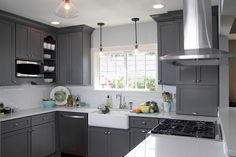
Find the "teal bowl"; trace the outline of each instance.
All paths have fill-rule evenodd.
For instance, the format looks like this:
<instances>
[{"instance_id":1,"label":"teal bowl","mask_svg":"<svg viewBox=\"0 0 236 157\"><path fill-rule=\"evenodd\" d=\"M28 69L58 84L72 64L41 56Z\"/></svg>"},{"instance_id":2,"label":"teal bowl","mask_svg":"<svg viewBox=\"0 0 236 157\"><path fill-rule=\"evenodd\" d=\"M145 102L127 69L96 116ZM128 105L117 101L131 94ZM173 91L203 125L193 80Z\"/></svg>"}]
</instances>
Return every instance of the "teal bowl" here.
<instances>
[{"instance_id":1,"label":"teal bowl","mask_svg":"<svg viewBox=\"0 0 236 157\"><path fill-rule=\"evenodd\" d=\"M51 108L55 106L55 101L51 100L43 100L42 102L44 107L47 108Z\"/></svg>"}]
</instances>

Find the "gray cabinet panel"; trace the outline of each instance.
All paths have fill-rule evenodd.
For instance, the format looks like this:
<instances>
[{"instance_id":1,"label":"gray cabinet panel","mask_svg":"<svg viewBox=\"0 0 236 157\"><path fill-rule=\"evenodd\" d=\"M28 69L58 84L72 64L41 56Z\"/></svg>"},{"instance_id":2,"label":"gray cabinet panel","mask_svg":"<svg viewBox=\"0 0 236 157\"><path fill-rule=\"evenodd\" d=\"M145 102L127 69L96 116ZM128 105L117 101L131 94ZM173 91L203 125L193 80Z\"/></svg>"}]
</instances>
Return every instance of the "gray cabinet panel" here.
<instances>
[{"instance_id":1,"label":"gray cabinet panel","mask_svg":"<svg viewBox=\"0 0 236 157\"><path fill-rule=\"evenodd\" d=\"M158 48L159 56L160 56L168 54L178 53L183 47L182 42L180 44L180 37L183 37L179 34L182 33L183 21L181 20L172 20L174 21L160 22L158 24L158 44L159 50ZM158 74L159 84L167 84L171 85L176 84L176 66L173 65L165 62L161 62L159 59L158 66L159 66L158 70Z\"/></svg>"},{"instance_id":2,"label":"gray cabinet panel","mask_svg":"<svg viewBox=\"0 0 236 157\"><path fill-rule=\"evenodd\" d=\"M49 123L47 123L40 125L32 127L32 157L45 157L49 155L54 153L55 151L55 123L53 122Z\"/></svg>"},{"instance_id":3,"label":"gray cabinet panel","mask_svg":"<svg viewBox=\"0 0 236 157\"><path fill-rule=\"evenodd\" d=\"M219 67L220 66L200 66L199 68L198 66L197 76L198 84L207 85L218 85L219 69L218 71Z\"/></svg>"},{"instance_id":4,"label":"gray cabinet panel","mask_svg":"<svg viewBox=\"0 0 236 157\"><path fill-rule=\"evenodd\" d=\"M177 84L196 84L197 82L197 66L181 66L177 67Z\"/></svg>"},{"instance_id":5,"label":"gray cabinet panel","mask_svg":"<svg viewBox=\"0 0 236 157\"><path fill-rule=\"evenodd\" d=\"M30 29L29 27L17 24L16 27L16 58L21 59L28 59L29 57L29 53L30 53L29 51L30 47L29 43L30 37Z\"/></svg>"},{"instance_id":6,"label":"gray cabinet panel","mask_svg":"<svg viewBox=\"0 0 236 157\"><path fill-rule=\"evenodd\" d=\"M177 107L176 112L179 114L188 114L193 115L198 114L196 115L216 116L217 114L218 100L218 87L216 86L210 86L190 85L178 85L177 88Z\"/></svg>"},{"instance_id":7,"label":"gray cabinet panel","mask_svg":"<svg viewBox=\"0 0 236 157\"><path fill-rule=\"evenodd\" d=\"M23 129L21 130L16 131L9 133L3 134L1 137L1 143L2 157L30 157L30 129Z\"/></svg>"},{"instance_id":8,"label":"gray cabinet panel","mask_svg":"<svg viewBox=\"0 0 236 157\"><path fill-rule=\"evenodd\" d=\"M130 140L131 138L130 144L131 144L130 148L132 149L134 148L145 139L147 134L150 130L150 129L135 128L131 128L131 135L129 136L131 136Z\"/></svg>"},{"instance_id":9,"label":"gray cabinet panel","mask_svg":"<svg viewBox=\"0 0 236 157\"><path fill-rule=\"evenodd\" d=\"M129 132L125 130L117 130L111 129L113 130L108 131L108 137L109 135L108 141L108 145L110 153L109 154L110 157L121 157L126 155L129 151Z\"/></svg>"},{"instance_id":10,"label":"gray cabinet panel","mask_svg":"<svg viewBox=\"0 0 236 157\"><path fill-rule=\"evenodd\" d=\"M25 128L30 127L31 124L30 117L25 117L27 118L23 118L11 120L2 122L2 124L1 133L5 133L10 132L21 129Z\"/></svg>"},{"instance_id":11,"label":"gray cabinet panel","mask_svg":"<svg viewBox=\"0 0 236 157\"><path fill-rule=\"evenodd\" d=\"M1 73L0 81L0 85L11 85L15 83L15 25L14 23L2 20L0 20L0 35L1 33L0 40L0 57L1 55L0 64L0 75Z\"/></svg>"},{"instance_id":12,"label":"gray cabinet panel","mask_svg":"<svg viewBox=\"0 0 236 157\"><path fill-rule=\"evenodd\" d=\"M58 67L57 70L57 83L60 84L66 84L67 82L67 78L68 80L67 75L68 77L67 71L69 64L67 64L67 58L68 58L67 56L69 52L68 47L68 36L65 34L63 34L58 36L58 53L57 57L58 55L57 64L58 64L57 67Z\"/></svg>"},{"instance_id":13,"label":"gray cabinet panel","mask_svg":"<svg viewBox=\"0 0 236 157\"><path fill-rule=\"evenodd\" d=\"M78 32L76 33L72 33L69 35L70 45L70 58L69 62L70 64L70 68L68 69L70 72L70 84L83 84L83 58L82 41L82 32Z\"/></svg>"},{"instance_id":14,"label":"gray cabinet panel","mask_svg":"<svg viewBox=\"0 0 236 157\"><path fill-rule=\"evenodd\" d=\"M53 112L54 113L50 113L38 115L32 117L32 126L33 126L46 123L50 122L54 122L55 120L55 113Z\"/></svg>"},{"instance_id":15,"label":"gray cabinet panel","mask_svg":"<svg viewBox=\"0 0 236 157\"><path fill-rule=\"evenodd\" d=\"M39 30L31 28L30 31L30 55L32 56L30 56L33 60L37 60L41 61L43 58L43 32Z\"/></svg>"},{"instance_id":16,"label":"gray cabinet panel","mask_svg":"<svg viewBox=\"0 0 236 157\"><path fill-rule=\"evenodd\" d=\"M88 156L91 157L109 157L108 154L108 150L107 146L108 140L107 133L107 129L103 128L99 128L89 127L88 132L89 133L88 140Z\"/></svg>"}]
</instances>

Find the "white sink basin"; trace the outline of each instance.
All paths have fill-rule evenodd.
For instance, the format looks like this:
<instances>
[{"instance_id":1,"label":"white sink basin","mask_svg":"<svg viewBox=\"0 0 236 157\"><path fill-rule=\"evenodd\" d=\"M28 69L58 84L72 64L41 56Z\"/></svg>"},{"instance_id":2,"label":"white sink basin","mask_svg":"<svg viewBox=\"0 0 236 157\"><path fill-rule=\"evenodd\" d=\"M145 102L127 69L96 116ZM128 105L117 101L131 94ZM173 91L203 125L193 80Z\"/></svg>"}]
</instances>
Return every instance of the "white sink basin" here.
<instances>
[{"instance_id":1,"label":"white sink basin","mask_svg":"<svg viewBox=\"0 0 236 157\"><path fill-rule=\"evenodd\" d=\"M105 114L103 114L98 111L96 111L88 113L88 124L89 126L106 127L111 128L124 129L128 129L129 127L129 117L127 116L127 112L129 111L117 110L111 110L109 113Z\"/></svg>"}]
</instances>

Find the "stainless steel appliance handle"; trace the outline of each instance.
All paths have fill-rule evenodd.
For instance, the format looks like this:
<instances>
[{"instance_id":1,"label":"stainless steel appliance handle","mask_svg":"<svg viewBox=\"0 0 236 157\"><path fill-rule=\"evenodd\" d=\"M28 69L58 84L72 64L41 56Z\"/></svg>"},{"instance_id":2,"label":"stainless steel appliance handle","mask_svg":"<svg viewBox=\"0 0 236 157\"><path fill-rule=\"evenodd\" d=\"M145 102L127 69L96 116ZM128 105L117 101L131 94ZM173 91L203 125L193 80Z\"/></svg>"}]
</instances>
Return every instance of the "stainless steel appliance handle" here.
<instances>
[{"instance_id":1,"label":"stainless steel appliance handle","mask_svg":"<svg viewBox=\"0 0 236 157\"><path fill-rule=\"evenodd\" d=\"M41 63L40 62L30 61L21 60L17 60L16 63L19 64L28 64L41 65Z\"/></svg>"},{"instance_id":2,"label":"stainless steel appliance handle","mask_svg":"<svg viewBox=\"0 0 236 157\"><path fill-rule=\"evenodd\" d=\"M66 115L62 115L63 117L77 119L84 119L86 117L82 116L74 116Z\"/></svg>"}]
</instances>

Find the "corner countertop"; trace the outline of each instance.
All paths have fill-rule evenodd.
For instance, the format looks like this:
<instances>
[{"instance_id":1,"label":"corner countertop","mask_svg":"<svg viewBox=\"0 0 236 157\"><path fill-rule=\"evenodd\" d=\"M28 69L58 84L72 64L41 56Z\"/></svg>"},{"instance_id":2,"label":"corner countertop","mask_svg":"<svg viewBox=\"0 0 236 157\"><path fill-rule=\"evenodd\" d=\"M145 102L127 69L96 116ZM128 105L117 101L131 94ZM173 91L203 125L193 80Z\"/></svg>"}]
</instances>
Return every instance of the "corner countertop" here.
<instances>
[{"instance_id":1,"label":"corner countertop","mask_svg":"<svg viewBox=\"0 0 236 157\"><path fill-rule=\"evenodd\" d=\"M167 135L153 135L153 134L148 137L130 152L124 157L226 157L223 151L223 143L219 141L217 141L206 139L201 139L189 137L183 137Z\"/></svg>"},{"instance_id":2,"label":"corner countertop","mask_svg":"<svg viewBox=\"0 0 236 157\"><path fill-rule=\"evenodd\" d=\"M228 108L220 108L219 111L219 120L221 125L223 137L224 145L224 152L229 156L236 156L236 108L226 107Z\"/></svg>"},{"instance_id":3,"label":"corner countertop","mask_svg":"<svg viewBox=\"0 0 236 157\"><path fill-rule=\"evenodd\" d=\"M21 118L25 117L30 116L52 112L59 111L70 112L74 112L89 113L93 112L97 110L97 108L84 107L82 108L68 108L64 106L57 106L53 108L44 108L42 107L30 109L20 110L14 113L10 114L0 115L0 122L14 119ZM174 112L166 113L162 112L158 113L134 113L129 112L129 110L111 109L114 110L118 110L122 111L124 115L128 116L139 117L160 118L177 119L189 120L216 121L218 120L217 117L212 117L198 116L182 115L178 115Z\"/></svg>"}]
</instances>

